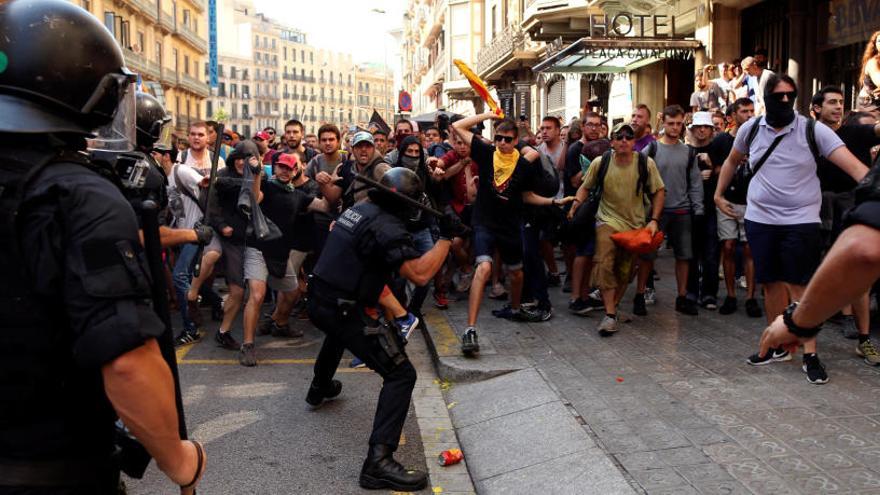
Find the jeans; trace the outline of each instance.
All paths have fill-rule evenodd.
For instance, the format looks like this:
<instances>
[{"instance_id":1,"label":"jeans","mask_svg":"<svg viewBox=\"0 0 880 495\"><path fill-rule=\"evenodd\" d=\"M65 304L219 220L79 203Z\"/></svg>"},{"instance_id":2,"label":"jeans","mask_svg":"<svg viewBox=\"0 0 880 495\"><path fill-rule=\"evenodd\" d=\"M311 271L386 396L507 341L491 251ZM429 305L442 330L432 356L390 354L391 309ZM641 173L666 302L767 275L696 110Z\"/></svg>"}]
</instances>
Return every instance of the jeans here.
<instances>
[{"instance_id":1,"label":"jeans","mask_svg":"<svg viewBox=\"0 0 880 495\"><path fill-rule=\"evenodd\" d=\"M687 288L688 295L698 302L704 298L710 297L717 299L719 284L718 274L720 261L720 254L717 230L717 216L715 210L707 210L703 217L695 217L693 228L694 256L690 264Z\"/></svg>"},{"instance_id":2,"label":"jeans","mask_svg":"<svg viewBox=\"0 0 880 495\"><path fill-rule=\"evenodd\" d=\"M540 309L548 310L552 307L549 298L545 265L540 253L539 245L541 228L530 223L525 223L522 228L523 260L523 273L524 277L522 295L522 301L536 300Z\"/></svg>"},{"instance_id":3,"label":"jeans","mask_svg":"<svg viewBox=\"0 0 880 495\"><path fill-rule=\"evenodd\" d=\"M199 246L196 244L184 244L180 250L172 273L172 277L185 331L192 333L196 331L195 326L188 317L187 306L187 293L190 287L193 275L192 271Z\"/></svg>"}]
</instances>

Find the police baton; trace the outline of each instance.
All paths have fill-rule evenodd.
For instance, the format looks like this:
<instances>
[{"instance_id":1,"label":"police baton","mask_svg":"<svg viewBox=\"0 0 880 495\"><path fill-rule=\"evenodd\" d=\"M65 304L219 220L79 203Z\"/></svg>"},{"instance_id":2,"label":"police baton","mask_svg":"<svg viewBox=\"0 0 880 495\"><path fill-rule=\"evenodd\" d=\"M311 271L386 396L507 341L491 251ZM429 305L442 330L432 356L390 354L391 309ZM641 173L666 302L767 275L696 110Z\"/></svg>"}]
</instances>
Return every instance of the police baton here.
<instances>
[{"instance_id":1,"label":"police baton","mask_svg":"<svg viewBox=\"0 0 880 495\"><path fill-rule=\"evenodd\" d=\"M437 217L443 217L444 213L411 198L399 192L398 191L368 177L359 174L354 176L354 180L363 182L370 186L392 195L396 198L401 200L410 205Z\"/></svg>"},{"instance_id":2,"label":"police baton","mask_svg":"<svg viewBox=\"0 0 880 495\"><path fill-rule=\"evenodd\" d=\"M210 226L209 220L212 210L217 170L218 170L219 157L222 144L222 138L225 127L223 123L218 123L212 158L211 159L211 168L202 223ZM204 244L200 242L194 261L193 276L199 277L201 269L201 262L204 249Z\"/></svg>"}]
</instances>

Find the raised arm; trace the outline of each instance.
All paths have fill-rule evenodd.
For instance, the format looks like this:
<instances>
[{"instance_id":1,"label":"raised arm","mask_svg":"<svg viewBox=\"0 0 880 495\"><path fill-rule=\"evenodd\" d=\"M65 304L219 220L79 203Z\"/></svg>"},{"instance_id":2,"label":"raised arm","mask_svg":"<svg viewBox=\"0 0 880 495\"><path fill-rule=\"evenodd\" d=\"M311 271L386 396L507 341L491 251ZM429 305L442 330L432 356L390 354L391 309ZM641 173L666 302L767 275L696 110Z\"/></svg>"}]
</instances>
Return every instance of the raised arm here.
<instances>
[{"instance_id":1,"label":"raised arm","mask_svg":"<svg viewBox=\"0 0 880 495\"><path fill-rule=\"evenodd\" d=\"M470 130L470 128L486 120L499 118L494 112L487 112L485 113L465 118L452 124L453 131L466 143L471 144L474 135Z\"/></svg>"}]
</instances>

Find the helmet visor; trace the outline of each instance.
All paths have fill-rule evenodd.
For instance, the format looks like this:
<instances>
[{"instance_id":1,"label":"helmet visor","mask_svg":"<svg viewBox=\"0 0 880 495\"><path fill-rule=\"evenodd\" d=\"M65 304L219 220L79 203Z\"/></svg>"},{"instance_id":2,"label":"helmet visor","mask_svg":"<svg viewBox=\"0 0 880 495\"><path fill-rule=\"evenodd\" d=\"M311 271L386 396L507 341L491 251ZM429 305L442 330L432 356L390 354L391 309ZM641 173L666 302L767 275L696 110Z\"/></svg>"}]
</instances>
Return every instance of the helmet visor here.
<instances>
[{"instance_id":1,"label":"helmet visor","mask_svg":"<svg viewBox=\"0 0 880 495\"><path fill-rule=\"evenodd\" d=\"M119 101L113 120L108 124L99 128L95 132L95 137L87 140L89 150L95 150L119 152L132 151L136 142L136 99L134 87L134 83L130 83Z\"/></svg>"},{"instance_id":2,"label":"helmet visor","mask_svg":"<svg viewBox=\"0 0 880 495\"><path fill-rule=\"evenodd\" d=\"M153 150L170 151L172 144L173 125L170 118L163 123L157 123L159 126L158 137L156 141L153 145Z\"/></svg>"}]
</instances>

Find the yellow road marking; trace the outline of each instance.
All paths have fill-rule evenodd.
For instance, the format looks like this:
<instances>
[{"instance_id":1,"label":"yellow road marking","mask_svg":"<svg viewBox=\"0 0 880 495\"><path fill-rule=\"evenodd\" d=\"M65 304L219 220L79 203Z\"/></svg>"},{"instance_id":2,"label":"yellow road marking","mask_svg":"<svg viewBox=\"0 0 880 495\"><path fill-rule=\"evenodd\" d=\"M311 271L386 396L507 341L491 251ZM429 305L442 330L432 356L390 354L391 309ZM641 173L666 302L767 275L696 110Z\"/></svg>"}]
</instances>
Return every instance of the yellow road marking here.
<instances>
[{"instance_id":1,"label":"yellow road marking","mask_svg":"<svg viewBox=\"0 0 880 495\"><path fill-rule=\"evenodd\" d=\"M195 345L195 343L179 347L175 350L177 363L180 364L188 353L192 350Z\"/></svg>"},{"instance_id":2,"label":"yellow road marking","mask_svg":"<svg viewBox=\"0 0 880 495\"><path fill-rule=\"evenodd\" d=\"M434 342L438 355L442 356L457 355L459 346L459 340L454 330L444 315L437 311L429 311L424 315L426 322L436 333Z\"/></svg>"}]
</instances>

